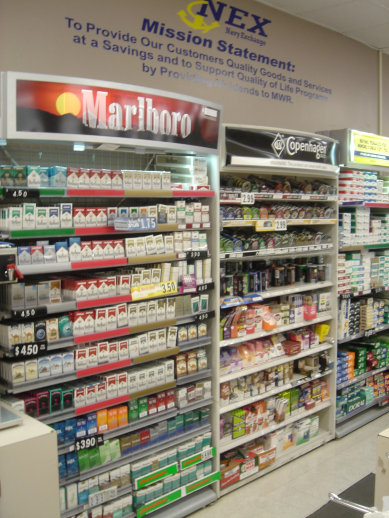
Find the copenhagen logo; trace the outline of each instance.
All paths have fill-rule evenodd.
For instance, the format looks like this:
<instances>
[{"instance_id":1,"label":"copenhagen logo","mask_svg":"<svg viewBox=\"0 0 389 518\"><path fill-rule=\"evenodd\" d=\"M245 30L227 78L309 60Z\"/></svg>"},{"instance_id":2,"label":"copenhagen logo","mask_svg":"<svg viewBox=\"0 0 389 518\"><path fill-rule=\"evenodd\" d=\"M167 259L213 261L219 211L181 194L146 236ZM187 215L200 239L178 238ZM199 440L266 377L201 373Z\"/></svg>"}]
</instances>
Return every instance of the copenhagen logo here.
<instances>
[{"instance_id":1,"label":"copenhagen logo","mask_svg":"<svg viewBox=\"0 0 389 518\"><path fill-rule=\"evenodd\" d=\"M199 14L194 14L192 10L195 5L207 5L209 0L197 0L192 2L187 5L187 10L181 10L177 13L185 24L192 28L200 31L204 34L211 30L220 26L219 22L215 21L210 24L206 24L205 17Z\"/></svg>"},{"instance_id":2,"label":"copenhagen logo","mask_svg":"<svg viewBox=\"0 0 389 518\"><path fill-rule=\"evenodd\" d=\"M279 159L281 155L285 148L285 143L280 133L277 133L277 134L273 141L271 145L274 152Z\"/></svg>"}]
</instances>

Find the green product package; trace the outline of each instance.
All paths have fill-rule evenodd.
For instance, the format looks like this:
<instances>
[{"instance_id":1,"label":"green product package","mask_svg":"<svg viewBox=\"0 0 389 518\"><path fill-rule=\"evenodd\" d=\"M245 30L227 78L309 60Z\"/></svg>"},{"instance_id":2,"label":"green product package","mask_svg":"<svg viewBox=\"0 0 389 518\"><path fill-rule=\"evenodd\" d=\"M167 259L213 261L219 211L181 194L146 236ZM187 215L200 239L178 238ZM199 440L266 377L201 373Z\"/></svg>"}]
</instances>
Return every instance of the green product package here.
<instances>
[{"instance_id":1,"label":"green product package","mask_svg":"<svg viewBox=\"0 0 389 518\"><path fill-rule=\"evenodd\" d=\"M175 434L176 430L176 423L175 419L169 419L167 422L167 432L168 436L173 435Z\"/></svg>"},{"instance_id":2,"label":"green product package","mask_svg":"<svg viewBox=\"0 0 389 518\"><path fill-rule=\"evenodd\" d=\"M114 439L109 441L110 445L111 460L115 460L121 457L120 440L118 439Z\"/></svg>"},{"instance_id":3,"label":"green product package","mask_svg":"<svg viewBox=\"0 0 389 518\"><path fill-rule=\"evenodd\" d=\"M89 450L88 449L89 454L89 458L90 468L93 468L101 465L102 462L101 461L99 449L100 448L96 447Z\"/></svg>"},{"instance_id":4,"label":"green product package","mask_svg":"<svg viewBox=\"0 0 389 518\"><path fill-rule=\"evenodd\" d=\"M110 462L111 460L110 448L109 441L105 441L102 445L99 446L99 448L101 464L103 464L107 462Z\"/></svg>"},{"instance_id":5,"label":"green product package","mask_svg":"<svg viewBox=\"0 0 389 518\"><path fill-rule=\"evenodd\" d=\"M79 468L80 472L81 472L91 468L90 463L88 450L82 450L78 452L78 460Z\"/></svg>"},{"instance_id":6,"label":"green product package","mask_svg":"<svg viewBox=\"0 0 389 518\"><path fill-rule=\"evenodd\" d=\"M137 420L138 420L139 415L138 406L138 400L130 400L129 405L129 422L133 422Z\"/></svg>"},{"instance_id":7,"label":"green product package","mask_svg":"<svg viewBox=\"0 0 389 518\"><path fill-rule=\"evenodd\" d=\"M181 414L175 417L176 430L178 430L183 429L184 425L184 415Z\"/></svg>"},{"instance_id":8,"label":"green product package","mask_svg":"<svg viewBox=\"0 0 389 518\"><path fill-rule=\"evenodd\" d=\"M138 418L142 418L147 416L148 414L148 397L138 398Z\"/></svg>"},{"instance_id":9,"label":"green product package","mask_svg":"<svg viewBox=\"0 0 389 518\"><path fill-rule=\"evenodd\" d=\"M210 417L210 410L209 408L205 408L200 410L200 419L201 423L203 423L208 421Z\"/></svg>"},{"instance_id":10,"label":"green product package","mask_svg":"<svg viewBox=\"0 0 389 518\"><path fill-rule=\"evenodd\" d=\"M191 427L193 423L193 412L191 411L184 414L184 426L185 430Z\"/></svg>"}]
</instances>

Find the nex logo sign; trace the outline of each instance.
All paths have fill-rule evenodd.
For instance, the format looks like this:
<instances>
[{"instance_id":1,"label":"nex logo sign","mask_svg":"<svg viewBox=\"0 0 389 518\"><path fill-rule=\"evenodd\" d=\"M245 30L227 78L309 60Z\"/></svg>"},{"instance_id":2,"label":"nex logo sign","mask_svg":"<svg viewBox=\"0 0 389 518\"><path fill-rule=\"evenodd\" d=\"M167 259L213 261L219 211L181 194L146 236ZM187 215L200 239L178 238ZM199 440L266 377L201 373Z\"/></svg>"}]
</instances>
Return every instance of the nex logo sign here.
<instances>
[{"instance_id":1,"label":"nex logo sign","mask_svg":"<svg viewBox=\"0 0 389 518\"><path fill-rule=\"evenodd\" d=\"M177 13L185 24L194 29L199 30L204 34L211 30L220 26L220 21L223 17L225 25L231 26L263 37L267 37L264 27L272 22L270 20L259 16L220 1L214 2L214 0L197 0L187 4L187 10L181 10ZM206 18L212 15L213 21L207 23ZM196 5L201 5L200 9L194 13Z\"/></svg>"}]
</instances>

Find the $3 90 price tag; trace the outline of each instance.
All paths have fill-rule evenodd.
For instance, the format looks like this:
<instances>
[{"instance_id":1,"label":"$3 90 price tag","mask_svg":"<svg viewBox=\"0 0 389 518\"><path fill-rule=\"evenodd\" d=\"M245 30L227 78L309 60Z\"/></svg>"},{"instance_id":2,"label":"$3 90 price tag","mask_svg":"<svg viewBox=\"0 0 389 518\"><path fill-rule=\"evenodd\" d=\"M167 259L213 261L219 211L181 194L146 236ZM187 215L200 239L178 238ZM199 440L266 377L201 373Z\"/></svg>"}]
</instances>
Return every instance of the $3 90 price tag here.
<instances>
[{"instance_id":1,"label":"$3 90 price tag","mask_svg":"<svg viewBox=\"0 0 389 518\"><path fill-rule=\"evenodd\" d=\"M100 435L95 435L93 436L87 437L79 439L76 439L75 444L75 451L77 452L83 450L91 449L103 444L104 441L102 436Z\"/></svg>"}]
</instances>

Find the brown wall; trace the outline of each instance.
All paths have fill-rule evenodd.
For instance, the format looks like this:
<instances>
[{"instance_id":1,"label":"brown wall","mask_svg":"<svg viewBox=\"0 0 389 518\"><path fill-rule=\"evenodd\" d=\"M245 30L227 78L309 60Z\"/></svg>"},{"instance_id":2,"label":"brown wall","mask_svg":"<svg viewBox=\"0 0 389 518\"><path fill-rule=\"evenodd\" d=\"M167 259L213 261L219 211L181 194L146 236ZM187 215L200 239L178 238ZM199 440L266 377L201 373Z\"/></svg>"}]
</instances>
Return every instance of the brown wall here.
<instances>
[{"instance_id":1,"label":"brown wall","mask_svg":"<svg viewBox=\"0 0 389 518\"><path fill-rule=\"evenodd\" d=\"M218 27L203 33L186 25L178 15L177 11L186 9L191 0L81 0L0 0L0 69L102 79L163 89L206 99L224 105L224 122L291 128L311 131L350 127L374 133L378 131L378 63L376 51L336 33L291 16L251 0L223 0L226 5ZM211 40L211 49L141 31L144 18L197 37ZM220 40L241 49L289 64L290 71L229 54L217 48ZM182 56L168 51L168 43L181 51L197 51L215 59L217 63L189 57L185 58L192 66L189 70L181 65ZM109 31L127 33L137 42L131 43L85 30L88 22ZM227 85L215 86L215 78L221 77L204 70L196 70L196 61L202 65L217 67ZM246 30L255 25L253 15L272 21L262 27L266 37ZM273 80L248 67L263 68L265 73L282 74L286 80L274 79L278 83L271 88L269 83ZM251 83L238 80L237 73L242 71L227 65L228 57L238 66L243 67L246 77L258 82ZM323 98L310 98L295 90L298 85L289 83L289 78L302 82L300 89L309 94L319 93ZM383 133L389 136L389 109L384 114ZM228 28L242 35L256 38L259 43L226 33ZM178 58L178 64L157 62L158 55L163 59ZM83 27L77 30L65 17L72 18ZM143 52L151 52L154 59L141 60ZM161 65L177 76L167 77L168 72L161 74ZM238 86L251 89L251 94L235 90ZM246 24L242 30L226 23L229 19L235 25ZM154 76L145 71L146 67L156 67ZM147 41L160 47L160 51L146 45ZM385 56L384 62L389 78L389 61ZM195 74L195 81L189 79L186 73ZM118 53L113 50L113 44L121 46ZM247 16L241 11L233 10L231 6L247 11ZM207 23L214 21L210 15L204 19ZM318 86L305 87L304 81ZM128 54L135 49L139 56ZM193 10L205 7L200 3Z\"/></svg>"}]
</instances>

